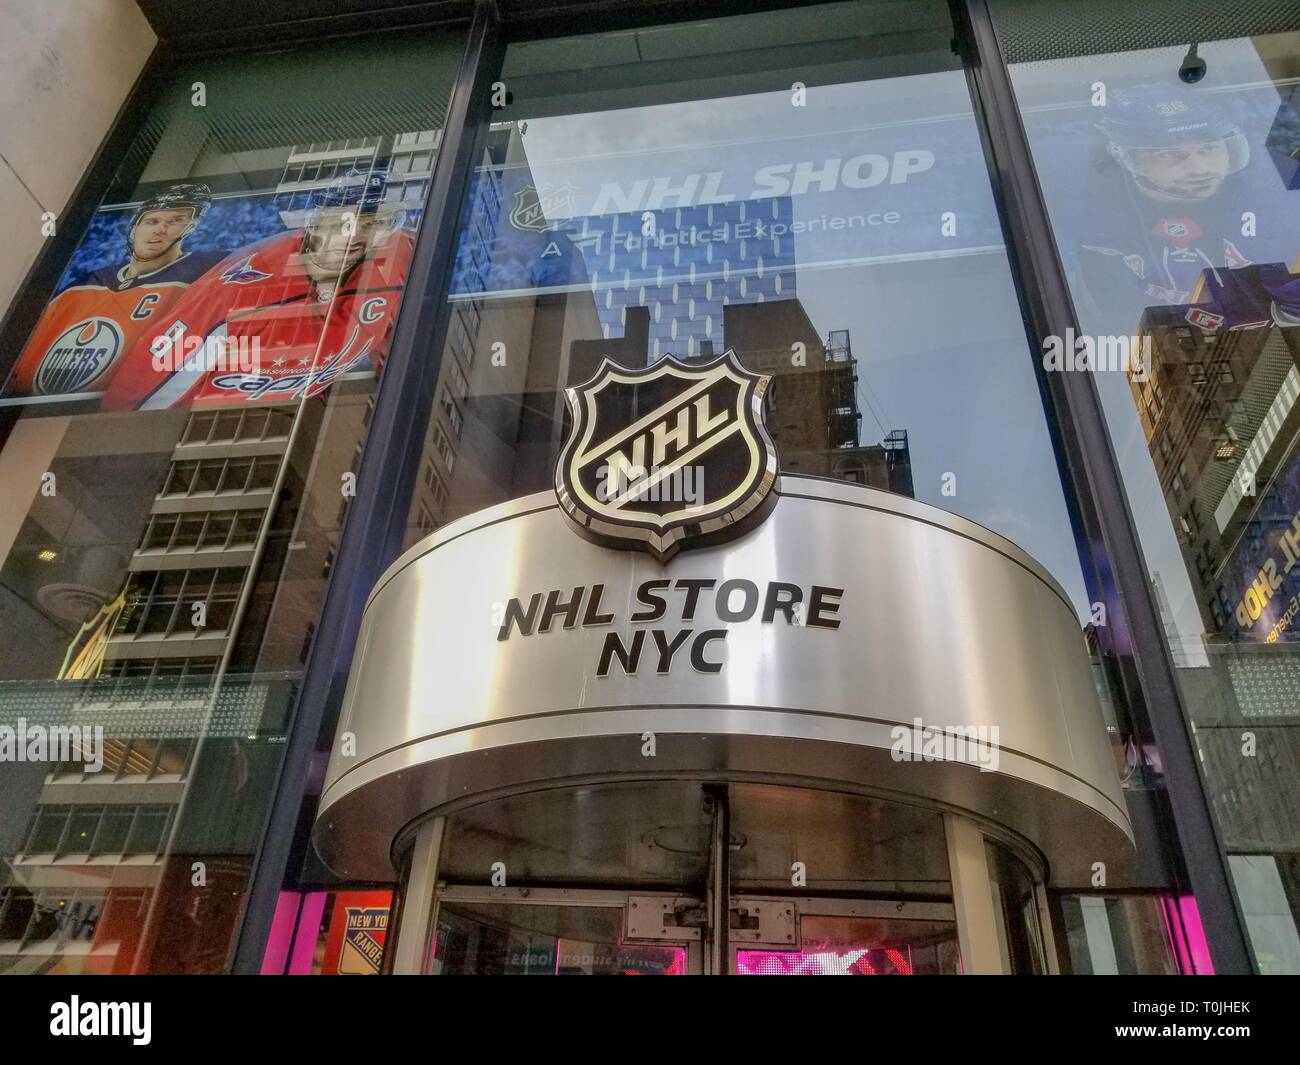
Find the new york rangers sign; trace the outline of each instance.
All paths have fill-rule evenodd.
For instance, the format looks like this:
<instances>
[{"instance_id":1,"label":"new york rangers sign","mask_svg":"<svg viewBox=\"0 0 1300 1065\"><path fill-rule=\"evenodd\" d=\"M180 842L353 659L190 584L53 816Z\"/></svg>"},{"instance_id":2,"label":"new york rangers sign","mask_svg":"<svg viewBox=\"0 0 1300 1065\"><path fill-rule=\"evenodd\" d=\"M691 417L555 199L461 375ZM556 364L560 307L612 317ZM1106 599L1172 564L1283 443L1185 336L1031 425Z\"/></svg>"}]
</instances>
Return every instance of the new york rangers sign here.
<instances>
[{"instance_id":1,"label":"new york rangers sign","mask_svg":"<svg viewBox=\"0 0 1300 1065\"><path fill-rule=\"evenodd\" d=\"M763 399L771 377L748 372L731 350L709 363L683 363L668 355L645 369L627 369L605 359L591 381L565 390L572 422L556 468L556 491L563 510L582 533L609 547L645 549L664 563L682 548L701 546L739 535L767 516L778 467L775 449L764 425Z\"/></svg>"}]
</instances>

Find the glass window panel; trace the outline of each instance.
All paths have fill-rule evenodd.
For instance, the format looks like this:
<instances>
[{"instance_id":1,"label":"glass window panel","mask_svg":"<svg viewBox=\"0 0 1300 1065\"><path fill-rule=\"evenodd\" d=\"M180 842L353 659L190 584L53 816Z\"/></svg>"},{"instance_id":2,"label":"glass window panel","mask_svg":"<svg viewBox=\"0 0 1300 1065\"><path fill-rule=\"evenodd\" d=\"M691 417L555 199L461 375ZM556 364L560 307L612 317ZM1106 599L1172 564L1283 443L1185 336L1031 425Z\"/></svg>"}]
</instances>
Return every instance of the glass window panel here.
<instances>
[{"instance_id":1,"label":"glass window panel","mask_svg":"<svg viewBox=\"0 0 1300 1065\"><path fill-rule=\"evenodd\" d=\"M1246 0L1232 8L1236 35L1213 39L1224 27L1219 9L1193 3L1132 0L1103 31L1040 35L1047 26L1079 23L1068 3L998 0L992 6L1008 56L1015 92L1079 319L1080 337L1061 338L1057 372L1087 372L1097 388L1124 483L1221 839L1229 855L1268 855L1284 862L1300 849L1300 413L1300 7ZM1300 972L1295 917L1300 911L1300 892L1293 880L1283 890L1290 912L1278 920L1248 922L1257 963L1273 971ZM1065 361L1089 345L1106 359ZM1260 747L1245 755L1248 734Z\"/></svg>"},{"instance_id":2,"label":"glass window panel","mask_svg":"<svg viewBox=\"0 0 1300 1065\"><path fill-rule=\"evenodd\" d=\"M437 975L686 975L687 948L680 944L623 944L624 910L620 907L558 906L500 906L457 903L440 907L430 971Z\"/></svg>"},{"instance_id":3,"label":"glass window panel","mask_svg":"<svg viewBox=\"0 0 1300 1065\"><path fill-rule=\"evenodd\" d=\"M242 415L239 410L233 411L222 411L217 415L212 436L212 440L232 440L236 438Z\"/></svg>"},{"instance_id":4,"label":"glass window panel","mask_svg":"<svg viewBox=\"0 0 1300 1065\"><path fill-rule=\"evenodd\" d=\"M200 546L207 548L217 548L224 547L231 531L235 516L229 512L209 514Z\"/></svg>"},{"instance_id":5,"label":"glass window panel","mask_svg":"<svg viewBox=\"0 0 1300 1065\"><path fill-rule=\"evenodd\" d=\"M239 439L255 440L260 439L264 436L271 417L271 412L267 410L245 411L238 433Z\"/></svg>"},{"instance_id":6,"label":"glass window panel","mask_svg":"<svg viewBox=\"0 0 1300 1065\"><path fill-rule=\"evenodd\" d=\"M386 189L395 139L440 127L461 55L461 35L408 29L269 51L234 52L171 65L135 137L114 160L102 204L70 204L67 216L91 219L71 240L63 272L40 315L16 321L0 354L0 484L35 486L53 472L59 491L5 497L23 542L0 545L0 721L47 713L64 722L93 692L95 717L107 730L104 774L63 774L59 788L102 788L116 776L143 788L149 775L178 783L139 813L115 804L86 840L80 820L70 838L76 851L167 856L173 844L209 853L209 891L194 894L186 881L154 878L147 896L114 887L105 901L85 893L84 871L64 865L41 872L50 899L10 906L9 924L21 919L48 946L43 971L214 972L228 964L301 681L303 634L313 631L326 587L325 561L337 547L338 531L318 515L333 512L341 479L365 442L368 409L394 330L420 219L419 204L391 200ZM30 827L31 840L53 851L68 828L68 812L43 801L27 766L0 764L0 793L12 800L4 818ZM148 571L178 529L185 548L260 547L258 569L201 567L173 554L164 573ZM223 363L192 373L175 357L224 336ZM0 836L0 869L29 840ZM206 107L191 104L196 79L207 86ZM207 604L206 625L195 631L191 607ZM31 543L56 555L34 566Z\"/></svg>"},{"instance_id":7,"label":"glass window panel","mask_svg":"<svg viewBox=\"0 0 1300 1065\"><path fill-rule=\"evenodd\" d=\"M113 854L123 852L133 820L134 808L107 806L101 818L91 849L94 854Z\"/></svg>"},{"instance_id":8,"label":"glass window panel","mask_svg":"<svg viewBox=\"0 0 1300 1065\"><path fill-rule=\"evenodd\" d=\"M173 464L164 483L161 494L165 495L184 494L188 492L198 466L197 462L187 461Z\"/></svg>"},{"instance_id":9,"label":"glass window panel","mask_svg":"<svg viewBox=\"0 0 1300 1065\"><path fill-rule=\"evenodd\" d=\"M448 490L443 503L421 488L410 510L411 539L427 511L439 525L485 506L549 487L566 424L564 389L590 379L603 357L634 369L671 355L689 361L732 349L745 367L773 376L778 400L768 422L784 473L849 479L963 514L1018 542L1062 583L1086 625L1091 611L1037 381L1036 356L1028 347L964 73L951 45L953 30L947 4L913 3L897 26L876 2L833 4L605 35L535 41L508 47L502 72L514 102L494 112L465 209L449 302L452 310L441 380L452 396L465 366L469 399L453 423L435 418L425 446ZM478 346L500 343L511 353L505 368L470 357ZM962 219L956 237L945 236L935 221L949 210ZM790 69L807 88L807 107L792 106Z\"/></svg>"},{"instance_id":10,"label":"glass window panel","mask_svg":"<svg viewBox=\"0 0 1300 1065\"><path fill-rule=\"evenodd\" d=\"M197 473L192 485L192 493L211 493L216 491L220 483L225 464L222 460L206 460L199 463Z\"/></svg>"},{"instance_id":11,"label":"glass window panel","mask_svg":"<svg viewBox=\"0 0 1300 1065\"><path fill-rule=\"evenodd\" d=\"M161 515L152 519L142 546L145 550L164 549L168 547L176 528L178 519L173 515Z\"/></svg>"},{"instance_id":12,"label":"glass window panel","mask_svg":"<svg viewBox=\"0 0 1300 1065\"><path fill-rule=\"evenodd\" d=\"M52 853L59 847L71 812L71 807L60 805L46 805L37 809L32 827L26 842L25 850L30 853Z\"/></svg>"},{"instance_id":13,"label":"glass window panel","mask_svg":"<svg viewBox=\"0 0 1300 1065\"><path fill-rule=\"evenodd\" d=\"M255 543L263 518L263 511L241 510L235 512L233 528L230 541L231 546Z\"/></svg>"},{"instance_id":14,"label":"glass window panel","mask_svg":"<svg viewBox=\"0 0 1300 1065\"><path fill-rule=\"evenodd\" d=\"M243 492L248 484L248 478L253 466L253 459L231 459L226 462L219 484L221 492Z\"/></svg>"},{"instance_id":15,"label":"glass window panel","mask_svg":"<svg viewBox=\"0 0 1300 1065\"><path fill-rule=\"evenodd\" d=\"M247 485L249 490L272 488L279 469L279 462L275 458L259 457L254 461L250 480Z\"/></svg>"},{"instance_id":16,"label":"glass window panel","mask_svg":"<svg viewBox=\"0 0 1300 1065\"><path fill-rule=\"evenodd\" d=\"M210 412L205 413L197 413L191 417L181 442L188 444L204 442L208 440L216 420L216 415Z\"/></svg>"},{"instance_id":17,"label":"glass window panel","mask_svg":"<svg viewBox=\"0 0 1300 1065\"><path fill-rule=\"evenodd\" d=\"M171 546L176 549L193 548L197 545L205 523L206 514L182 514L176 524L176 529Z\"/></svg>"},{"instance_id":18,"label":"glass window panel","mask_svg":"<svg viewBox=\"0 0 1300 1065\"><path fill-rule=\"evenodd\" d=\"M125 849L127 853L142 854L156 852L162 844L172 808L165 806L141 806L137 810Z\"/></svg>"},{"instance_id":19,"label":"glass window panel","mask_svg":"<svg viewBox=\"0 0 1300 1065\"><path fill-rule=\"evenodd\" d=\"M103 807L74 807L61 850L66 854L89 853L103 811Z\"/></svg>"}]
</instances>

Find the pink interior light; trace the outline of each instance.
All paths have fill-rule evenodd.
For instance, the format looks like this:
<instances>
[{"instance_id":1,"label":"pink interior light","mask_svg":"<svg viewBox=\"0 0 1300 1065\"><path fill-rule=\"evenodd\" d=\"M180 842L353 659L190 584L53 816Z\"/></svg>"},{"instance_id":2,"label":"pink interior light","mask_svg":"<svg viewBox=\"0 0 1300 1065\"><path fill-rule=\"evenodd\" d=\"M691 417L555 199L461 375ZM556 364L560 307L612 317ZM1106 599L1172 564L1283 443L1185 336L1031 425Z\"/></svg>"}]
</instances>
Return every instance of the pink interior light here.
<instances>
[{"instance_id":1,"label":"pink interior light","mask_svg":"<svg viewBox=\"0 0 1300 1065\"><path fill-rule=\"evenodd\" d=\"M897 948L874 949L853 947L840 950L826 949L795 952L753 950L737 950L737 970L739 975L914 975L909 951Z\"/></svg>"},{"instance_id":2,"label":"pink interior light","mask_svg":"<svg viewBox=\"0 0 1300 1065\"><path fill-rule=\"evenodd\" d=\"M1179 973L1183 975L1214 975L1214 969L1195 897L1191 895L1175 897L1165 896L1160 899L1167 932L1175 957Z\"/></svg>"}]
</instances>

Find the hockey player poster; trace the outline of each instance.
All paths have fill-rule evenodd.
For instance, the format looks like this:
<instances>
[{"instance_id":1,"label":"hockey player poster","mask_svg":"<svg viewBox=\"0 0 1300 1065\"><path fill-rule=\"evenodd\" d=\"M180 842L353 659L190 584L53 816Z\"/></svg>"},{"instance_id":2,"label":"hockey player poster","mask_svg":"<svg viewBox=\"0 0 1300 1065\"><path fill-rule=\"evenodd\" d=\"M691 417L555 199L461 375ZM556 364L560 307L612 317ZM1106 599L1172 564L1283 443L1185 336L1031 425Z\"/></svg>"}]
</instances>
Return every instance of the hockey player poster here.
<instances>
[{"instance_id":1,"label":"hockey player poster","mask_svg":"<svg viewBox=\"0 0 1300 1065\"><path fill-rule=\"evenodd\" d=\"M271 194L217 197L200 181L163 185L134 205L101 209L66 270L56 292L19 357L0 398L6 404L78 403L116 411L291 401L320 393L343 374L377 372L384 358L414 239L405 227L406 213L387 197L383 172L351 170L316 192L307 210L293 213L277 211Z\"/></svg>"}]
</instances>

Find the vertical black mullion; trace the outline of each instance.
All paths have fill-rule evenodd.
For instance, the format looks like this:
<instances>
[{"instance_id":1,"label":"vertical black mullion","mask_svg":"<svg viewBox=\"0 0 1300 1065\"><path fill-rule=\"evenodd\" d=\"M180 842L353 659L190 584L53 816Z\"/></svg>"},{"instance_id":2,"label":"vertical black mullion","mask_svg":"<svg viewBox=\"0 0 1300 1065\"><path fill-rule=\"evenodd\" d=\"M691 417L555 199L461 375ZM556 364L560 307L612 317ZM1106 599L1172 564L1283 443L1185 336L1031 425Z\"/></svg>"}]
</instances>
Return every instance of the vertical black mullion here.
<instances>
[{"instance_id":1,"label":"vertical black mullion","mask_svg":"<svg viewBox=\"0 0 1300 1065\"><path fill-rule=\"evenodd\" d=\"M1117 610L1110 610L1111 625L1127 623L1135 669L1128 695L1134 711L1153 738L1163 758L1167 813L1182 854L1176 864L1196 898L1217 973L1252 973L1251 954L1226 859L1200 773L1199 760L1147 575L1148 571L1095 383L1088 373L1042 373L1057 426L1057 444L1073 484L1073 499L1087 539L1100 546L1110 565L1093 569ZM1008 68L1003 59L987 0L950 0L963 45L976 115L981 125L1012 262L1017 274L1033 350L1041 352L1044 337L1081 333L1025 133Z\"/></svg>"},{"instance_id":2,"label":"vertical black mullion","mask_svg":"<svg viewBox=\"0 0 1300 1065\"><path fill-rule=\"evenodd\" d=\"M302 859L317 796L307 793L327 754L317 746L328 743L338 714L366 597L384 570L400 551L439 372L448 319L446 294L453 265L461 207L468 192L492 79L496 77L502 52L500 21L494 0L477 0L461 63L452 92L394 335L377 392L356 481L356 494L348 508L299 693L260 852L256 858L232 962L233 972L258 974L281 888L292 861Z\"/></svg>"}]
</instances>

